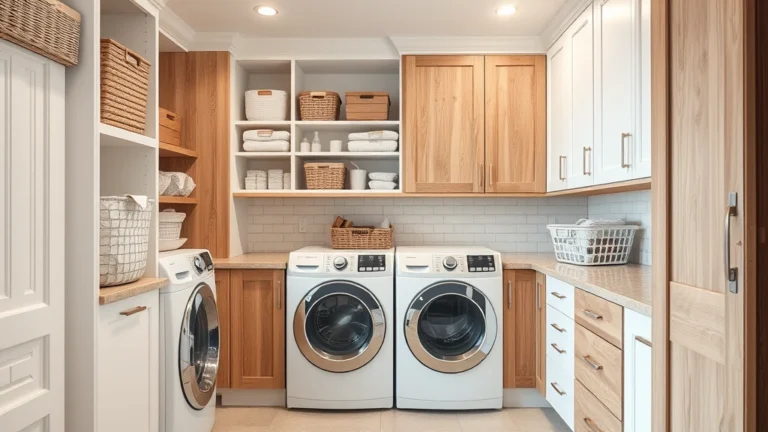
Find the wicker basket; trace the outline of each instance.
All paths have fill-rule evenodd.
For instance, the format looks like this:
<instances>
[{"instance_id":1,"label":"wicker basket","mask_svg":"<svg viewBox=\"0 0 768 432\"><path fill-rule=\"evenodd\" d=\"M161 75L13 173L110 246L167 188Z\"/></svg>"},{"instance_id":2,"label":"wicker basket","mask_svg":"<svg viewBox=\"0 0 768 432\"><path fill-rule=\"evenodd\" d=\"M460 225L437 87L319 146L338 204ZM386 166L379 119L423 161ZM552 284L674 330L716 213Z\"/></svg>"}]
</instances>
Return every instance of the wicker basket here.
<instances>
[{"instance_id":1,"label":"wicker basket","mask_svg":"<svg viewBox=\"0 0 768 432\"><path fill-rule=\"evenodd\" d=\"M634 225L602 225L587 227L579 225L561 224L548 225L554 246L555 256L558 261L565 263L589 266L627 264L635 235L639 227Z\"/></svg>"},{"instance_id":2,"label":"wicker basket","mask_svg":"<svg viewBox=\"0 0 768 432\"><path fill-rule=\"evenodd\" d=\"M0 0L0 38L4 39L51 59L66 66L76 65L78 60L81 18L79 13L57 0Z\"/></svg>"},{"instance_id":3,"label":"wicker basket","mask_svg":"<svg viewBox=\"0 0 768 432\"><path fill-rule=\"evenodd\" d=\"M141 134L145 132L146 125L150 64L138 54L115 41L110 39L101 39L101 122L120 128Z\"/></svg>"},{"instance_id":4,"label":"wicker basket","mask_svg":"<svg viewBox=\"0 0 768 432\"><path fill-rule=\"evenodd\" d=\"M158 217L159 237L160 240L176 240L180 238L180 233L184 219L186 218L186 213L176 212L172 209L167 209L159 213Z\"/></svg>"},{"instance_id":5,"label":"wicker basket","mask_svg":"<svg viewBox=\"0 0 768 432\"><path fill-rule=\"evenodd\" d=\"M346 170L344 163L305 163L304 166L307 189L344 189Z\"/></svg>"},{"instance_id":6,"label":"wicker basket","mask_svg":"<svg viewBox=\"0 0 768 432\"><path fill-rule=\"evenodd\" d=\"M301 92L299 95L300 115L302 120L316 120L325 121L338 120L340 112L341 100L338 94L334 92L321 91L319 92Z\"/></svg>"},{"instance_id":7,"label":"wicker basket","mask_svg":"<svg viewBox=\"0 0 768 432\"><path fill-rule=\"evenodd\" d=\"M394 227L390 225L390 228L364 228L360 227L344 228L331 228L331 238L332 248L337 249L389 249L393 247L393 239Z\"/></svg>"},{"instance_id":8,"label":"wicker basket","mask_svg":"<svg viewBox=\"0 0 768 432\"><path fill-rule=\"evenodd\" d=\"M152 215L153 200L149 199L143 208L139 200L127 195L127 197L101 197L100 202L100 225L99 250L100 260L99 264L100 286L104 287L129 283L141 278L144 274L147 261L150 226Z\"/></svg>"},{"instance_id":9,"label":"wicker basket","mask_svg":"<svg viewBox=\"0 0 768 432\"><path fill-rule=\"evenodd\" d=\"M288 93L284 91L260 89L262 90L251 90L245 92L245 110L247 120L254 121L283 121L288 119Z\"/></svg>"}]
</instances>

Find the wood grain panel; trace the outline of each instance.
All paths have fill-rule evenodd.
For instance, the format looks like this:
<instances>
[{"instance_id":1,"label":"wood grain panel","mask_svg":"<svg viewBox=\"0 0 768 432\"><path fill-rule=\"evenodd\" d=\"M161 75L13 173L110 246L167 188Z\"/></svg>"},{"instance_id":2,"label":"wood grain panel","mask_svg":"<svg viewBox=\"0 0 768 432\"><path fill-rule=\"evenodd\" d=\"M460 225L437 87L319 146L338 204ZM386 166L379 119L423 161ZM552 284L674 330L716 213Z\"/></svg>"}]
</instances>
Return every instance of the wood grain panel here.
<instances>
[{"instance_id":1,"label":"wood grain panel","mask_svg":"<svg viewBox=\"0 0 768 432\"><path fill-rule=\"evenodd\" d=\"M537 350L536 331L537 323L536 316L537 312L536 297L536 272L531 270L507 270L503 272L505 277L504 308L504 388L536 388Z\"/></svg>"},{"instance_id":2,"label":"wood grain panel","mask_svg":"<svg viewBox=\"0 0 768 432\"><path fill-rule=\"evenodd\" d=\"M707 290L671 282L669 299L670 311L669 323L670 340L713 360L719 363L724 363L726 355L725 338L725 297L721 294Z\"/></svg>"},{"instance_id":3,"label":"wood grain panel","mask_svg":"<svg viewBox=\"0 0 768 432\"><path fill-rule=\"evenodd\" d=\"M724 411L725 386L726 376L724 365L711 360L681 345L672 343L670 347L670 370L671 374L670 391L670 431L733 431L741 429L732 429L724 427L726 415Z\"/></svg>"},{"instance_id":4,"label":"wood grain panel","mask_svg":"<svg viewBox=\"0 0 768 432\"><path fill-rule=\"evenodd\" d=\"M485 159L487 175L486 192L546 192L546 56L486 56L485 61L485 89L486 109L485 132L486 144Z\"/></svg>"},{"instance_id":5,"label":"wood grain panel","mask_svg":"<svg viewBox=\"0 0 768 432\"><path fill-rule=\"evenodd\" d=\"M623 429L622 422L618 419L580 382L576 381L575 386L574 399L575 411L574 420L575 432L622 432Z\"/></svg>"},{"instance_id":6,"label":"wood grain panel","mask_svg":"<svg viewBox=\"0 0 768 432\"><path fill-rule=\"evenodd\" d=\"M622 351L582 326L577 324L575 339L575 377L600 400L620 421L623 417L623 356Z\"/></svg>"},{"instance_id":7,"label":"wood grain panel","mask_svg":"<svg viewBox=\"0 0 768 432\"><path fill-rule=\"evenodd\" d=\"M217 269L215 273L216 294L217 300L217 306L219 317L219 367L217 379L217 388L230 388L231 384L231 372L230 368L231 356L231 332L230 325L231 313L230 270Z\"/></svg>"},{"instance_id":8,"label":"wood grain panel","mask_svg":"<svg viewBox=\"0 0 768 432\"><path fill-rule=\"evenodd\" d=\"M579 289L577 289L575 295L575 321L617 347L621 349L623 345L623 308L618 305Z\"/></svg>"},{"instance_id":9,"label":"wood grain panel","mask_svg":"<svg viewBox=\"0 0 768 432\"><path fill-rule=\"evenodd\" d=\"M547 333L546 329L547 323L546 290L546 274L536 272L537 305L536 324L536 350L537 354L536 365L536 387L542 397L546 397L546 353Z\"/></svg>"},{"instance_id":10,"label":"wood grain panel","mask_svg":"<svg viewBox=\"0 0 768 432\"><path fill-rule=\"evenodd\" d=\"M231 270L231 383L233 388L268 389L279 389L285 387L285 345L284 272L280 270Z\"/></svg>"},{"instance_id":11,"label":"wood grain panel","mask_svg":"<svg viewBox=\"0 0 768 432\"><path fill-rule=\"evenodd\" d=\"M484 95L483 56L403 56L404 135L405 167L405 191L410 192L483 192L484 136Z\"/></svg>"}]
</instances>

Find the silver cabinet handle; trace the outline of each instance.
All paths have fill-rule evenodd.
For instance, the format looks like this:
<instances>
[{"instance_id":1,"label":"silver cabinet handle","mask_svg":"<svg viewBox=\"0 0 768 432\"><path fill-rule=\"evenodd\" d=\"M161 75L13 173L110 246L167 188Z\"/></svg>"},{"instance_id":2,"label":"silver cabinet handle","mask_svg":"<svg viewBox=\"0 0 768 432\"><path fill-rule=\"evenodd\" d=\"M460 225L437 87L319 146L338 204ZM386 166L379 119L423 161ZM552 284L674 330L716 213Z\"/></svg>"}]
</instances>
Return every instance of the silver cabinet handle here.
<instances>
[{"instance_id":1,"label":"silver cabinet handle","mask_svg":"<svg viewBox=\"0 0 768 432\"><path fill-rule=\"evenodd\" d=\"M652 343L648 340L640 336L635 336L635 340L649 347L650 348L652 348Z\"/></svg>"},{"instance_id":2,"label":"silver cabinet handle","mask_svg":"<svg viewBox=\"0 0 768 432\"><path fill-rule=\"evenodd\" d=\"M277 309L280 310L281 308L281 298L282 296L281 283L279 280L277 283Z\"/></svg>"},{"instance_id":3,"label":"silver cabinet handle","mask_svg":"<svg viewBox=\"0 0 768 432\"><path fill-rule=\"evenodd\" d=\"M508 283L507 289L508 293L507 305L508 309L511 309L512 307L512 282L511 279Z\"/></svg>"},{"instance_id":4,"label":"silver cabinet handle","mask_svg":"<svg viewBox=\"0 0 768 432\"><path fill-rule=\"evenodd\" d=\"M566 180L566 179L563 174L563 169L564 161L567 159L566 156L560 156L559 159L559 180Z\"/></svg>"},{"instance_id":5,"label":"silver cabinet handle","mask_svg":"<svg viewBox=\"0 0 768 432\"><path fill-rule=\"evenodd\" d=\"M566 351L559 348L557 344L553 343L550 345L560 354L564 354Z\"/></svg>"},{"instance_id":6,"label":"silver cabinet handle","mask_svg":"<svg viewBox=\"0 0 768 432\"><path fill-rule=\"evenodd\" d=\"M537 286L536 293L537 309L541 309L541 301L540 297L541 285L542 284L538 283L535 285Z\"/></svg>"},{"instance_id":7,"label":"silver cabinet handle","mask_svg":"<svg viewBox=\"0 0 768 432\"><path fill-rule=\"evenodd\" d=\"M595 370L602 370L603 366L595 362L589 355L586 355L582 357L587 364Z\"/></svg>"},{"instance_id":8,"label":"silver cabinet handle","mask_svg":"<svg viewBox=\"0 0 768 432\"><path fill-rule=\"evenodd\" d=\"M588 151L591 152L593 148L589 147L583 147L583 175L592 175L591 171L587 171L587 159L586 155Z\"/></svg>"},{"instance_id":9,"label":"silver cabinet handle","mask_svg":"<svg viewBox=\"0 0 768 432\"><path fill-rule=\"evenodd\" d=\"M557 383L553 382L550 383L550 384L555 391L560 395L562 396L566 394L565 392L560 389Z\"/></svg>"},{"instance_id":10,"label":"silver cabinet handle","mask_svg":"<svg viewBox=\"0 0 768 432\"><path fill-rule=\"evenodd\" d=\"M550 294L561 300L566 298L567 297L557 292L553 292Z\"/></svg>"},{"instance_id":11,"label":"silver cabinet handle","mask_svg":"<svg viewBox=\"0 0 768 432\"><path fill-rule=\"evenodd\" d=\"M724 242L724 255L726 274L726 278L729 287L729 291L734 294L738 293L738 268L731 266L730 245L731 241L730 236L731 231L730 226L731 218L738 215L737 204L737 193L731 192L728 197L729 199L725 219Z\"/></svg>"},{"instance_id":12,"label":"silver cabinet handle","mask_svg":"<svg viewBox=\"0 0 768 432\"><path fill-rule=\"evenodd\" d=\"M626 138L631 137L631 133L622 133L621 138L621 164L622 168L629 168L630 164L625 162L625 146Z\"/></svg>"},{"instance_id":13,"label":"silver cabinet handle","mask_svg":"<svg viewBox=\"0 0 768 432\"><path fill-rule=\"evenodd\" d=\"M493 164L489 164L489 168L487 177L488 177L490 187L493 187Z\"/></svg>"},{"instance_id":14,"label":"silver cabinet handle","mask_svg":"<svg viewBox=\"0 0 768 432\"><path fill-rule=\"evenodd\" d=\"M583 310L584 315L596 320L603 320L603 316L589 310Z\"/></svg>"},{"instance_id":15,"label":"silver cabinet handle","mask_svg":"<svg viewBox=\"0 0 768 432\"><path fill-rule=\"evenodd\" d=\"M480 162L479 167L480 185L482 188L484 185L484 164Z\"/></svg>"},{"instance_id":16,"label":"silver cabinet handle","mask_svg":"<svg viewBox=\"0 0 768 432\"><path fill-rule=\"evenodd\" d=\"M557 331L561 333L565 332L566 330L555 323L553 323L549 325Z\"/></svg>"}]
</instances>

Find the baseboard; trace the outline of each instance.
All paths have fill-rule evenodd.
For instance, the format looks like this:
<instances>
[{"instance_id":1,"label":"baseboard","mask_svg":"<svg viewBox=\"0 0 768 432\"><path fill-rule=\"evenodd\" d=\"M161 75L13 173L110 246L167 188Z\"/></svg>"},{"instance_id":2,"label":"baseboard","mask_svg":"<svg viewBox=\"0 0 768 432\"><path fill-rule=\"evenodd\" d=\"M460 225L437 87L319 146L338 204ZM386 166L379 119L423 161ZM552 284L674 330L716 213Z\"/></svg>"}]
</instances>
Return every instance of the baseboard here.
<instances>
[{"instance_id":1,"label":"baseboard","mask_svg":"<svg viewBox=\"0 0 768 432\"><path fill-rule=\"evenodd\" d=\"M542 397L536 389L529 389L504 389L503 400L503 407L508 408L550 408L551 406L544 397Z\"/></svg>"},{"instance_id":2,"label":"baseboard","mask_svg":"<svg viewBox=\"0 0 768 432\"><path fill-rule=\"evenodd\" d=\"M219 389L218 392L221 397L221 406L250 406L257 407L261 406L270 407L286 407L286 389L267 390L231 389Z\"/></svg>"}]
</instances>

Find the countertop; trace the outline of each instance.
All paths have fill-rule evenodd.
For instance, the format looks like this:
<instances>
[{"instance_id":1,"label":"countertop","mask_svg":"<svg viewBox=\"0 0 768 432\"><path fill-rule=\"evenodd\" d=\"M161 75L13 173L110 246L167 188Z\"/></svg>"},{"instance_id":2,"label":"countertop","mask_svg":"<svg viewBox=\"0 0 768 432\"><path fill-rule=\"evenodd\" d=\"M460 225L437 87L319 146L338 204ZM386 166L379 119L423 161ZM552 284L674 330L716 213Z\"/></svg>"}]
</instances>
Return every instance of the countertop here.
<instances>
[{"instance_id":1,"label":"countertop","mask_svg":"<svg viewBox=\"0 0 768 432\"><path fill-rule=\"evenodd\" d=\"M105 305L139 295L151 291L160 289L168 285L168 279L162 278L143 278L134 282L127 284L110 287L100 288L99 293L99 305Z\"/></svg>"},{"instance_id":2,"label":"countertop","mask_svg":"<svg viewBox=\"0 0 768 432\"><path fill-rule=\"evenodd\" d=\"M215 268L224 269L286 269L289 256L289 253L251 253L228 258L213 258Z\"/></svg>"}]
</instances>

